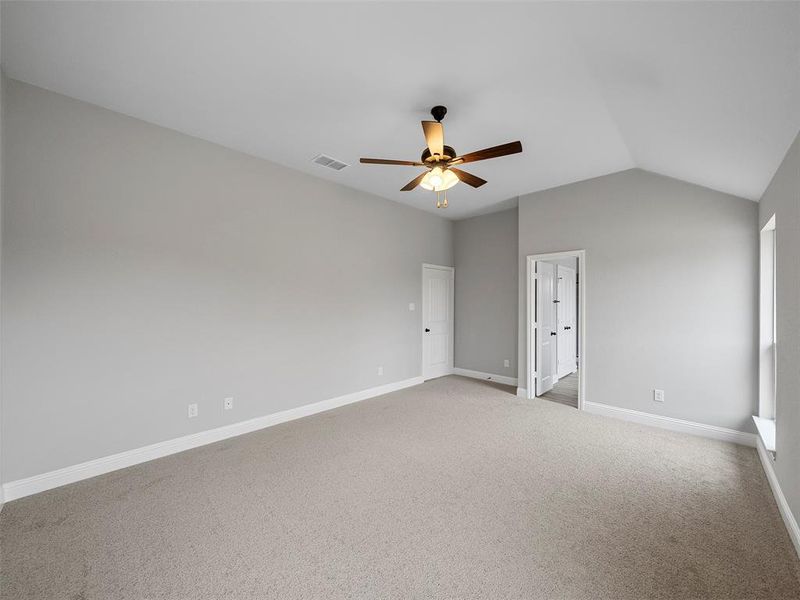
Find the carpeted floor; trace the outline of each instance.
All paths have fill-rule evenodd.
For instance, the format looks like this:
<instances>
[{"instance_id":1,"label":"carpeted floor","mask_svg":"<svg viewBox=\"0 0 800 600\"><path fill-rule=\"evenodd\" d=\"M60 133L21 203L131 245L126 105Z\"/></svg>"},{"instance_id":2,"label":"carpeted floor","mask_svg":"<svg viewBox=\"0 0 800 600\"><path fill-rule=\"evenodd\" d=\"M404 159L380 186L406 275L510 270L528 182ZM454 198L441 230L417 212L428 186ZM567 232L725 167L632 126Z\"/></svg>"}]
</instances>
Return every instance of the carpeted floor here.
<instances>
[{"instance_id":1,"label":"carpeted floor","mask_svg":"<svg viewBox=\"0 0 800 600\"><path fill-rule=\"evenodd\" d=\"M357 599L569 599L800 598L800 564L782 523L754 449L669 432L586 414L549 401L517 399L510 388L458 377L447 377L385 396L144 464L7 504L0 516L2 599Z\"/></svg>"}]
</instances>

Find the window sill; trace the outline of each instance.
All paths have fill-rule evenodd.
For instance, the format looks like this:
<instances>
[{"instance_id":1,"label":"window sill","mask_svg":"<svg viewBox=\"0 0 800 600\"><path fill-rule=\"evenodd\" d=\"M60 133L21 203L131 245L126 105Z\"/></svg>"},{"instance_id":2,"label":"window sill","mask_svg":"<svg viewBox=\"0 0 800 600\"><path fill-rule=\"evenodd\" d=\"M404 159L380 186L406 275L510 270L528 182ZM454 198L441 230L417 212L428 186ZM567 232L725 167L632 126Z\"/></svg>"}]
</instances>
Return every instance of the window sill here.
<instances>
[{"instance_id":1,"label":"window sill","mask_svg":"<svg viewBox=\"0 0 800 600\"><path fill-rule=\"evenodd\" d=\"M775 421L771 419L767 419L755 416L753 417L760 438L766 449L770 452L775 452Z\"/></svg>"}]
</instances>

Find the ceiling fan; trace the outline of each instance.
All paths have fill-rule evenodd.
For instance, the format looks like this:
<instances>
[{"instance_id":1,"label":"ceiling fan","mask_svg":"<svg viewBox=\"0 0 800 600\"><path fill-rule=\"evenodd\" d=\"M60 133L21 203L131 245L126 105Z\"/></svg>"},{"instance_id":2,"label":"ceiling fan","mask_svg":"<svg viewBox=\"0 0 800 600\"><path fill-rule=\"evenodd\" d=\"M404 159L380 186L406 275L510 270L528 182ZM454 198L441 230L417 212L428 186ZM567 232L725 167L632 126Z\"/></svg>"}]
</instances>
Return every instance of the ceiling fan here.
<instances>
[{"instance_id":1,"label":"ceiling fan","mask_svg":"<svg viewBox=\"0 0 800 600\"><path fill-rule=\"evenodd\" d=\"M522 152L522 144L518 141L512 142L480 150L459 156L451 146L444 145L443 126L441 122L448 111L445 106L435 106L430 112L436 121L421 121L427 147L422 153L420 161L411 161L369 158L361 158L360 162L366 164L377 164L426 167L427 170L404 186L400 191L411 191L419 185L425 189L437 192L437 208L447 208L446 192L442 201L439 193L445 192L461 181L475 188L487 183L484 179L457 168L456 165L499 157Z\"/></svg>"}]
</instances>

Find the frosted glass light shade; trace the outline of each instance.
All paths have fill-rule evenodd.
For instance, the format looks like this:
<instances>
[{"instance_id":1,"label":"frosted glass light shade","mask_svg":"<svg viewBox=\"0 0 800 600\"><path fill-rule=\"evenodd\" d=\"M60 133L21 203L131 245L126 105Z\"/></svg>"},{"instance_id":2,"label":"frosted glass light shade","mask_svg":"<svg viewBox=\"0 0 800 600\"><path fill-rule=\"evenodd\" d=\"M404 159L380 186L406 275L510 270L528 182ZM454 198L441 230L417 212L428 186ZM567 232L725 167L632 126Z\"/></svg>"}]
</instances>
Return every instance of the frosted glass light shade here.
<instances>
[{"instance_id":1,"label":"frosted glass light shade","mask_svg":"<svg viewBox=\"0 0 800 600\"><path fill-rule=\"evenodd\" d=\"M452 188L459 180L455 174L448 169L442 169L437 166L426 174L420 184L424 189L432 191L443 191Z\"/></svg>"}]
</instances>

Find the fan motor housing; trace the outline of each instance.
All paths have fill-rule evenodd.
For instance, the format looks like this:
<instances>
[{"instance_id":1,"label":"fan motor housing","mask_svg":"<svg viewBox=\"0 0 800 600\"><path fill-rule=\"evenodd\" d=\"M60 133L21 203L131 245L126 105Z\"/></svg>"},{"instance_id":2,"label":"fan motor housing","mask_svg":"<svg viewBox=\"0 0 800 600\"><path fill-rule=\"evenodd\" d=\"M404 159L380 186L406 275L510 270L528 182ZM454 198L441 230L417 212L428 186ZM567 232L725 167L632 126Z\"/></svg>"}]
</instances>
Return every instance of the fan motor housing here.
<instances>
[{"instance_id":1,"label":"fan motor housing","mask_svg":"<svg viewBox=\"0 0 800 600\"><path fill-rule=\"evenodd\" d=\"M439 157L438 156L438 160L434 160L429 149L427 148L424 150L421 156L421 161L426 163L441 162L449 160L454 158L458 156L455 151L451 146L444 145L443 147L444 155Z\"/></svg>"}]
</instances>

